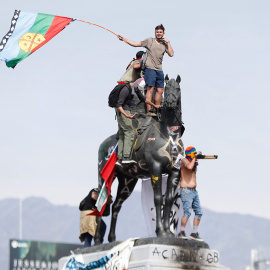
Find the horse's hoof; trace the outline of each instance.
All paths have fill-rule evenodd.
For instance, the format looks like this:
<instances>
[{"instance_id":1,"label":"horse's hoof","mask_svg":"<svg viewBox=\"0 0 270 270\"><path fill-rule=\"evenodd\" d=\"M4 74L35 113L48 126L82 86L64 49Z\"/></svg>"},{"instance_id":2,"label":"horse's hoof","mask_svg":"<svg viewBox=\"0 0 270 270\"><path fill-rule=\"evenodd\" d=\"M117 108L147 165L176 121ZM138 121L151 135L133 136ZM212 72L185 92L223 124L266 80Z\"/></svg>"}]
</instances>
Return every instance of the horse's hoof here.
<instances>
[{"instance_id":1,"label":"horse's hoof","mask_svg":"<svg viewBox=\"0 0 270 270\"><path fill-rule=\"evenodd\" d=\"M166 232L163 230L156 230L156 233L157 237L166 238L167 236Z\"/></svg>"},{"instance_id":2,"label":"horse's hoof","mask_svg":"<svg viewBox=\"0 0 270 270\"><path fill-rule=\"evenodd\" d=\"M113 236L109 235L108 238L108 242L112 242L116 241L116 239L115 235Z\"/></svg>"},{"instance_id":3,"label":"horse's hoof","mask_svg":"<svg viewBox=\"0 0 270 270\"><path fill-rule=\"evenodd\" d=\"M101 245L101 243L100 239L94 239L94 245Z\"/></svg>"},{"instance_id":4,"label":"horse's hoof","mask_svg":"<svg viewBox=\"0 0 270 270\"><path fill-rule=\"evenodd\" d=\"M174 232L173 234L171 231L167 231L166 233L166 237L171 238L175 238Z\"/></svg>"}]
</instances>

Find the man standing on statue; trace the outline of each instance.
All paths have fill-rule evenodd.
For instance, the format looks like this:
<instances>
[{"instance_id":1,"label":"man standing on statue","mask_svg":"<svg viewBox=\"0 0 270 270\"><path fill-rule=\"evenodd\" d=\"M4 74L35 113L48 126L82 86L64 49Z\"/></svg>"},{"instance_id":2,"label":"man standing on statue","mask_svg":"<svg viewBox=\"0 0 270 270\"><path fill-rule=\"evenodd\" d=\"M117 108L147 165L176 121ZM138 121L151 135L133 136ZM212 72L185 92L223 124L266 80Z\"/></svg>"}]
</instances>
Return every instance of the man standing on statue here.
<instances>
[{"instance_id":1,"label":"man standing on statue","mask_svg":"<svg viewBox=\"0 0 270 270\"><path fill-rule=\"evenodd\" d=\"M187 239L185 232L185 227L188 220L191 214L191 208L195 213L193 225L193 230L190 236L191 239L198 241L205 241L199 237L198 231L198 227L203 213L201 207L198 193L196 189L197 184L196 179L197 168L198 164L196 156L197 153L195 147L189 146L185 151L186 158L182 159L181 164L181 181L180 185L181 191L181 198L183 205L184 214L181 220L181 230L178 237L183 239Z\"/></svg>"},{"instance_id":2,"label":"man standing on statue","mask_svg":"<svg viewBox=\"0 0 270 270\"><path fill-rule=\"evenodd\" d=\"M165 29L162 24L155 27L155 38L148 38L140 42L135 42L127 39L119 35L118 36L119 39L134 47L145 47L147 51L146 53L145 74L145 80L147 88L146 98L149 100L152 100L154 89L156 86L155 101L156 106L161 104L162 96L164 89L164 74L162 70L162 65L163 57L165 52L171 57L175 54L168 39L164 37L165 33ZM147 104L147 112L146 116L157 116L151 109L151 105Z\"/></svg>"},{"instance_id":3,"label":"man standing on statue","mask_svg":"<svg viewBox=\"0 0 270 270\"><path fill-rule=\"evenodd\" d=\"M149 100L145 96L144 97L140 91L144 89L145 81L141 78L132 83L128 83L121 89L116 106L116 115L118 123L118 132L119 136L118 151L118 160L115 165L122 166L122 164L127 164L136 162L130 158L131 151L134 138L134 129L132 124L132 120L136 114L131 114L131 109L130 105L135 93L141 101L151 105L156 108L160 108L160 105L156 105Z\"/></svg>"}]
</instances>

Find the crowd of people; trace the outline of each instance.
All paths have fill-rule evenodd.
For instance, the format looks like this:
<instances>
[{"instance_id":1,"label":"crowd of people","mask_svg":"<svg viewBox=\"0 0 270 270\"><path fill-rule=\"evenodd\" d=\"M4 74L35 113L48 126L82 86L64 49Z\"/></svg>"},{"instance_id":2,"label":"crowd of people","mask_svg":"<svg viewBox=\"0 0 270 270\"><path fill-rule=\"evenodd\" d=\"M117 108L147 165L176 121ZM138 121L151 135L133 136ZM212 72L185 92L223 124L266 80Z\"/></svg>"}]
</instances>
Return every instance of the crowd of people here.
<instances>
[{"instance_id":1,"label":"crowd of people","mask_svg":"<svg viewBox=\"0 0 270 270\"><path fill-rule=\"evenodd\" d=\"M144 47L146 51L138 51L135 58L128 65L125 72L119 80L117 85L123 85L120 91L116 106L115 107L118 124L118 132L119 136L117 161L115 165L122 166L130 163L137 162L130 158L131 150L134 138L134 132L132 122L133 116L130 105L135 93L141 101L147 103L146 117L157 117L157 110L161 107L162 96L164 89L164 74L162 68L163 57L166 52L172 58L174 52L169 40L165 37L165 29L162 24L155 27L155 38L148 38L139 42L132 41L122 36L118 35L119 40L123 41L129 45L135 47ZM187 239L185 229L187 222L191 215L191 209L195 212L193 224L193 231L189 237L194 240L199 241L203 241L198 234L198 228L202 215L202 211L198 194L196 188L197 184L196 180L197 166L196 149L190 145L185 152L185 157L179 154L175 167L181 170L181 178L180 187L184 213L181 219L181 228L178 237L182 239ZM98 189L92 189L87 196L81 203L79 208L81 212L80 223L80 239L84 244L85 247L90 246L97 227L96 216L90 214L95 208L95 204L98 197ZM103 216L108 216L110 213L110 206L113 197L109 197ZM102 219L101 224L101 243L103 239L106 229L106 225ZM156 89L154 99L152 103L153 97L154 89ZM144 96L142 93L146 87L146 93Z\"/></svg>"}]
</instances>

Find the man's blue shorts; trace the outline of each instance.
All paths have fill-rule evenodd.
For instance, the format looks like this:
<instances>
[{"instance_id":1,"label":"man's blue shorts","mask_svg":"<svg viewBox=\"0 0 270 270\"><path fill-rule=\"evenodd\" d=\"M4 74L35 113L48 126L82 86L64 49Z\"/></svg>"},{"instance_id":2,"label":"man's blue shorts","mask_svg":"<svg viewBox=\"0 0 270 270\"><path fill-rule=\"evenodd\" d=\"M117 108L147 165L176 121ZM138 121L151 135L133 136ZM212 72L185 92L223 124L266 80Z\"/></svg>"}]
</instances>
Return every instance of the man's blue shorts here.
<instances>
[{"instance_id":1,"label":"man's blue shorts","mask_svg":"<svg viewBox=\"0 0 270 270\"><path fill-rule=\"evenodd\" d=\"M147 86L162 87L163 89L164 85L164 75L163 71L160 71L146 68L145 71L145 77L144 77L146 85Z\"/></svg>"},{"instance_id":2,"label":"man's blue shorts","mask_svg":"<svg viewBox=\"0 0 270 270\"><path fill-rule=\"evenodd\" d=\"M188 219L190 217L192 208L195 213L195 219L196 219L200 220L202 216L203 213L201 207L199 198L197 190L191 189L187 187L188 188L181 188L180 194L183 205L184 217Z\"/></svg>"}]
</instances>

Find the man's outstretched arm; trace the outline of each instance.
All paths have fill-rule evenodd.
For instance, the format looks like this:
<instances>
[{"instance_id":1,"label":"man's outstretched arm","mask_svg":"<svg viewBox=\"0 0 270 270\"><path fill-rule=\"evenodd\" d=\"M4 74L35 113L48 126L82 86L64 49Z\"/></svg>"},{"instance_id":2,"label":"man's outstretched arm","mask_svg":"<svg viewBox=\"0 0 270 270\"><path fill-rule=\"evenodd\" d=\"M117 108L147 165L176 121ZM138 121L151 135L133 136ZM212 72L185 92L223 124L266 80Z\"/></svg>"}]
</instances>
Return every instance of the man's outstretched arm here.
<instances>
[{"instance_id":1,"label":"man's outstretched arm","mask_svg":"<svg viewBox=\"0 0 270 270\"><path fill-rule=\"evenodd\" d=\"M128 39L123 37L119 35L118 36L119 40L122 41L123 41L131 46L136 47L141 47L141 45L142 47L141 42L137 42L129 40Z\"/></svg>"}]
</instances>

